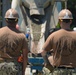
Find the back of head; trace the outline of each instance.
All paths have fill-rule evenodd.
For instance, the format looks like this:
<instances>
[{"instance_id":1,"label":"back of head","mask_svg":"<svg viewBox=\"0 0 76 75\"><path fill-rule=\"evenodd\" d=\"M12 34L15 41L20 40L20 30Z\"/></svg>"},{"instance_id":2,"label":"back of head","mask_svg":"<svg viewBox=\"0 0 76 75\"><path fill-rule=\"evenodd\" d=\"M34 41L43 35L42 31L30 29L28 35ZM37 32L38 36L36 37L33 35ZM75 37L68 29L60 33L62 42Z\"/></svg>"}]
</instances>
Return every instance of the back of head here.
<instances>
[{"instance_id":1,"label":"back of head","mask_svg":"<svg viewBox=\"0 0 76 75\"><path fill-rule=\"evenodd\" d=\"M15 9L11 8L12 9L7 10L5 14L5 18L7 23L9 24L13 23L12 24L14 23L15 25L18 21L19 16L17 11Z\"/></svg>"}]
</instances>

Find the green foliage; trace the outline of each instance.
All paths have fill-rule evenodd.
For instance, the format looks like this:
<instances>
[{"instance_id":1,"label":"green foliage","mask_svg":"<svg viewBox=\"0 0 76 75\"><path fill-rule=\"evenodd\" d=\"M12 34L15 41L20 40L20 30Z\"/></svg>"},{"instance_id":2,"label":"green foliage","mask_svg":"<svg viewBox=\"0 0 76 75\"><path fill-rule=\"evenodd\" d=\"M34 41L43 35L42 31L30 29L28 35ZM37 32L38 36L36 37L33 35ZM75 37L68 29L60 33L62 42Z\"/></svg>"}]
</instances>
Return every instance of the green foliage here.
<instances>
[{"instance_id":1,"label":"green foliage","mask_svg":"<svg viewBox=\"0 0 76 75\"><path fill-rule=\"evenodd\" d=\"M68 0L68 8L72 10L76 10L76 0Z\"/></svg>"},{"instance_id":2,"label":"green foliage","mask_svg":"<svg viewBox=\"0 0 76 75\"><path fill-rule=\"evenodd\" d=\"M76 0L68 0L67 5L68 9L72 12L73 16L73 21L71 26L74 27L76 26Z\"/></svg>"},{"instance_id":3,"label":"green foliage","mask_svg":"<svg viewBox=\"0 0 76 75\"><path fill-rule=\"evenodd\" d=\"M11 2L12 0L9 1Z\"/></svg>"},{"instance_id":4,"label":"green foliage","mask_svg":"<svg viewBox=\"0 0 76 75\"><path fill-rule=\"evenodd\" d=\"M56 28L60 28L60 26L59 21L56 27Z\"/></svg>"},{"instance_id":5,"label":"green foliage","mask_svg":"<svg viewBox=\"0 0 76 75\"><path fill-rule=\"evenodd\" d=\"M62 4L62 9L66 8L65 7L65 2L60 3Z\"/></svg>"}]
</instances>

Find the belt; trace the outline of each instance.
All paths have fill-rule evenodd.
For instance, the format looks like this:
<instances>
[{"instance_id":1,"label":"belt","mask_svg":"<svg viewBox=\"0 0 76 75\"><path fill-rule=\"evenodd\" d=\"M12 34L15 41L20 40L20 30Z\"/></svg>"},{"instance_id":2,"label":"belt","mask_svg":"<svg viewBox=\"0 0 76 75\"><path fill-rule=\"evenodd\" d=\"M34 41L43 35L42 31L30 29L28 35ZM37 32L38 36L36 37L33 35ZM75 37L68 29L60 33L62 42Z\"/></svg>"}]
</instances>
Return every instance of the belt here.
<instances>
[{"instance_id":1,"label":"belt","mask_svg":"<svg viewBox=\"0 0 76 75\"><path fill-rule=\"evenodd\" d=\"M65 69L76 69L73 67L68 67L64 66L56 67L56 66L53 68Z\"/></svg>"},{"instance_id":2,"label":"belt","mask_svg":"<svg viewBox=\"0 0 76 75\"><path fill-rule=\"evenodd\" d=\"M15 59L0 59L0 63L5 62L13 62L18 60Z\"/></svg>"}]
</instances>

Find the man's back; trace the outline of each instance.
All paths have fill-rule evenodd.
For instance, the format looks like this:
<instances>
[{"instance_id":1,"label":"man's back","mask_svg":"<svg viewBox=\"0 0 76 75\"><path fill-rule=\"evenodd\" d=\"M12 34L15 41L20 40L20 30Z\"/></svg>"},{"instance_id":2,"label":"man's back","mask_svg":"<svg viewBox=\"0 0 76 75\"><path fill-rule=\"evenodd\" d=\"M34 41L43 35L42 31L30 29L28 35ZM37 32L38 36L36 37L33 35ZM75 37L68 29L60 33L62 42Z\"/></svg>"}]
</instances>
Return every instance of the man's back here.
<instances>
[{"instance_id":1,"label":"man's back","mask_svg":"<svg viewBox=\"0 0 76 75\"><path fill-rule=\"evenodd\" d=\"M25 44L26 45L27 43L25 43L27 41L25 40L25 35L16 29L14 28L10 28L6 26L6 27L1 28L0 31L1 33L0 33L0 50L1 52L4 52L8 54L8 56L6 56L7 59L9 55L10 57L17 57L20 56L21 53L20 52ZM4 57L5 57L5 56Z\"/></svg>"},{"instance_id":2,"label":"man's back","mask_svg":"<svg viewBox=\"0 0 76 75\"><path fill-rule=\"evenodd\" d=\"M52 64L56 66L61 65L71 66L76 67L76 57L75 59L76 55L76 32L68 30L61 29L57 31L50 35L52 36L49 36L49 39L48 42L46 42L45 46L44 44L45 49L44 47L45 51L47 49L49 50L50 48L53 49L53 57L54 55L53 59L54 57L53 62ZM48 43L50 44L47 46L49 48L46 48L47 43ZM51 43L49 43L50 40L50 42L53 42ZM51 63L51 60L50 61Z\"/></svg>"}]
</instances>

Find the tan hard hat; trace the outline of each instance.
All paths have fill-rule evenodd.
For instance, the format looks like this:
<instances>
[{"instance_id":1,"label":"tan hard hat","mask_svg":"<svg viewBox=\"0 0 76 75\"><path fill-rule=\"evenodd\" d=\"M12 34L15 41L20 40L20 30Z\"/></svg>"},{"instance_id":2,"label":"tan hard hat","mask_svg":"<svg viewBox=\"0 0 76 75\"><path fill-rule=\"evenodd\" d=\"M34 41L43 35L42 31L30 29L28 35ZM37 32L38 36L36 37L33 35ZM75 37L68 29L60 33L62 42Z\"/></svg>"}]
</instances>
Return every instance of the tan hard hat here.
<instances>
[{"instance_id":1,"label":"tan hard hat","mask_svg":"<svg viewBox=\"0 0 76 75\"><path fill-rule=\"evenodd\" d=\"M64 9L60 11L59 15L59 19L73 19L72 13L67 9Z\"/></svg>"},{"instance_id":2,"label":"tan hard hat","mask_svg":"<svg viewBox=\"0 0 76 75\"><path fill-rule=\"evenodd\" d=\"M9 19L13 18L13 19L17 18L18 20L19 16L16 10L12 8L8 10L7 11L5 14L5 18L11 18Z\"/></svg>"}]
</instances>

